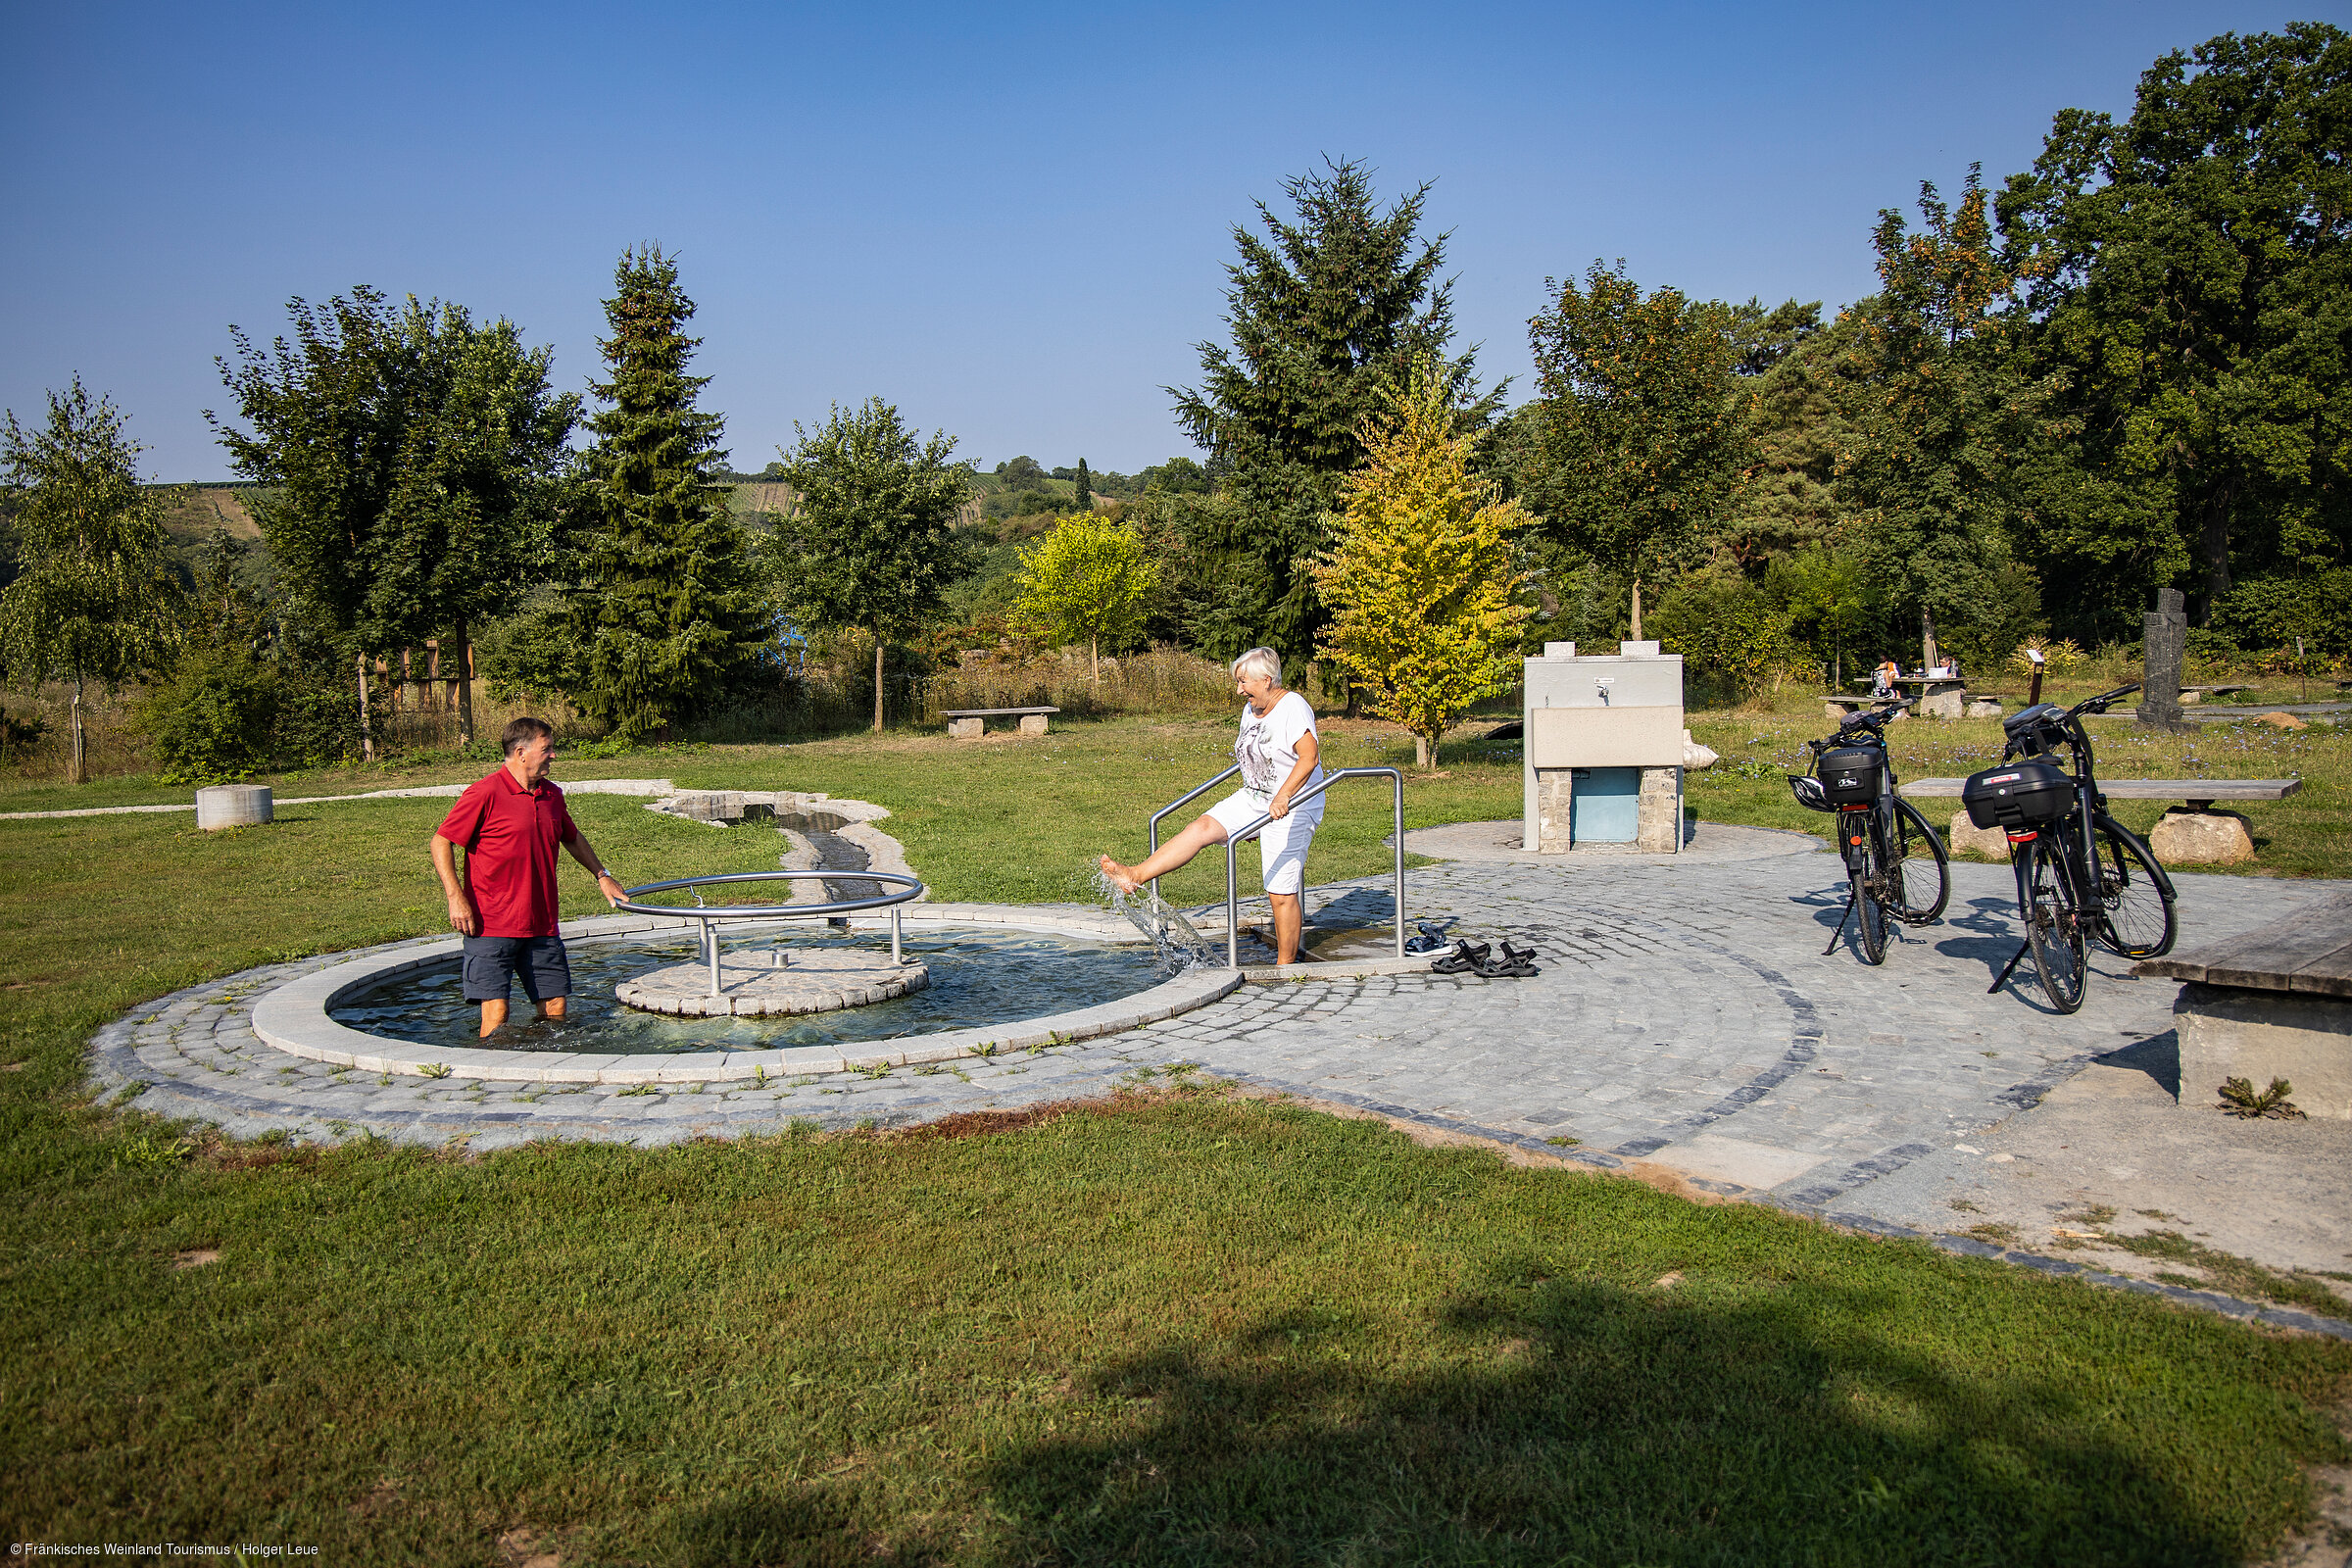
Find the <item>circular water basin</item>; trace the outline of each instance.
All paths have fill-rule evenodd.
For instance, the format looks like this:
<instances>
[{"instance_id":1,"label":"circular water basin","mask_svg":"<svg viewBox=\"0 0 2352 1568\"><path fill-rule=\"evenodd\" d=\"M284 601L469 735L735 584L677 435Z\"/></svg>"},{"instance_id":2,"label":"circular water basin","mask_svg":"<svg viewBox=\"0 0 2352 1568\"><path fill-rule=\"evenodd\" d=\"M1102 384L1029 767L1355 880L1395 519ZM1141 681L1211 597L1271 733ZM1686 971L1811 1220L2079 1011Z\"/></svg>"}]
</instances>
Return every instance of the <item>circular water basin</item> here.
<instances>
[{"instance_id":1,"label":"circular water basin","mask_svg":"<svg viewBox=\"0 0 2352 1568\"><path fill-rule=\"evenodd\" d=\"M936 927L907 930L905 957L929 967L929 987L889 1001L808 1016L674 1017L637 1011L616 1002L615 987L653 969L695 960L699 948L693 935L675 932L568 943L573 985L564 1021L539 1022L517 985L511 997L514 1020L488 1041L477 1039L479 1006L464 1000L457 958L403 972L334 1002L327 1015L347 1028L423 1046L514 1052L631 1054L763 1051L845 1044L1011 1023L1119 1000L1158 985L1169 975L1147 947L1002 929ZM748 932L721 940L721 957L779 945L789 954L854 952L890 959L887 932L813 932L799 926L780 942L775 932Z\"/></svg>"}]
</instances>

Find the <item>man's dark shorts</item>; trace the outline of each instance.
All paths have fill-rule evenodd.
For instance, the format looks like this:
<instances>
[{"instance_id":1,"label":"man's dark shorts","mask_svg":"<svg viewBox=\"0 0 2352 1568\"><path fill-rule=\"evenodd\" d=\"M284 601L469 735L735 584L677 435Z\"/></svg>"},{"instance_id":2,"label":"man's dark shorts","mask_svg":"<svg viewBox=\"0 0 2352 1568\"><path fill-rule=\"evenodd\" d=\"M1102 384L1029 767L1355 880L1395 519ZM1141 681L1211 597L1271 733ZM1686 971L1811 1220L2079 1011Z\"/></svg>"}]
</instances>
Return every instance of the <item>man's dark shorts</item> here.
<instances>
[{"instance_id":1,"label":"man's dark shorts","mask_svg":"<svg viewBox=\"0 0 2352 1568\"><path fill-rule=\"evenodd\" d=\"M526 996L535 1004L567 996L572 985L567 956L560 936L552 935L528 938L474 936L464 938L463 982L466 1002L508 1001L512 979L519 978Z\"/></svg>"}]
</instances>

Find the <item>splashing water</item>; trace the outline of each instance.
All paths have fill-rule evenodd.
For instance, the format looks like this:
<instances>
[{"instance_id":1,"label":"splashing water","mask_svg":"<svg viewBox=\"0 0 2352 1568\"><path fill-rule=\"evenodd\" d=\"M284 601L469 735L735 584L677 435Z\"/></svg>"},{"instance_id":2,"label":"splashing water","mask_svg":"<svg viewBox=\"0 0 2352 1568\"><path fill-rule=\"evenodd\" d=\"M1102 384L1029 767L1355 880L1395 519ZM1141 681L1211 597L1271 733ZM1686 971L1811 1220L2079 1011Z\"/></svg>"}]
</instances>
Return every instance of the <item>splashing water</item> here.
<instances>
[{"instance_id":1,"label":"splashing water","mask_svg":"<svg viewBox=\"0 0 2352 1568\"><path fill-rule=\"evenodd\" d=\"M1180 912L1160 899L1148 883L1129 895L1096 867L1091 869L1098 896L1138 928L1153 945L1155 957L1162 968L1170 970L1215 963L1220 960L1215 948Z\"/></svg>"}]
</instances>

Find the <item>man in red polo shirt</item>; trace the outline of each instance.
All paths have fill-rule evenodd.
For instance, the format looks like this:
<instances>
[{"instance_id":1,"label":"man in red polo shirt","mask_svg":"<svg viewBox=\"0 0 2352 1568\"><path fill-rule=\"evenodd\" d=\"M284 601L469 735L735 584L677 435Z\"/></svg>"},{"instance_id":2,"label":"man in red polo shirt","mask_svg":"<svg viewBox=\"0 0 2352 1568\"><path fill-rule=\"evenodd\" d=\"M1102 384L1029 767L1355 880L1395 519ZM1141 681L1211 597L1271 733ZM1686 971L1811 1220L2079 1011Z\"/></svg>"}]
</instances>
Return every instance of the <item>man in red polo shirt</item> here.
<instances>
[{"instance_id":1,"label":"man in red polo shirt","mask_svg":"<svg viewBox=\"0 0 2352 1568\"><path fill-rule=\"evenodd\" d=\"M592 874L610 903L626 897L568 815L561 789L547 778L553 751L553 727L534 716L515 718L503 732L504 765L466 790L430 841L431 859L447 894L450 924L464 935L464 996L482 1004L480 1036L489 1037L507 1020L510 982L518 975L541 1019L563 1019L571 981L565 952L558 931L557 848L560 844ZM454 861L459 849L466 853L462 877Z\"/></svg>"}]
</instances>

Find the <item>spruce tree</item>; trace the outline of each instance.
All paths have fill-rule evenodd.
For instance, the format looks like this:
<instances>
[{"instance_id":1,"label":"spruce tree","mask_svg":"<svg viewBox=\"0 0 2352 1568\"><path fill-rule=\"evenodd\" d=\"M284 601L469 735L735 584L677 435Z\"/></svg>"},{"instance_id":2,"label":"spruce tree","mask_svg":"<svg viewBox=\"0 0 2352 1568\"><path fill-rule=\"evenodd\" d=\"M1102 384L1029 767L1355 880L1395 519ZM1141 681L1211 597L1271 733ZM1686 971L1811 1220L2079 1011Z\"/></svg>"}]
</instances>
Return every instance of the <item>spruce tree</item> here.
<instances>
[{"instance_id":1,"label":"spruce tree","mask_svg":"<svg viewBox=\"0 0 2352 1568\"><path fill-rule=\"evenodd\" d=\"M1330 618L1312 572L1346 475L1366 461L1359 431L1425 355L1441 366L1447 395L1467 428L1488 422L1504 389L1473 393L1473 353L1448 362L1444 352L1452 335L1449 283L1440 278L1446 237L1416 239L1428 183L1378 214L1367 169L1357 162L1328 163L1325 170L1285 183L1297 221L1284 221L1258 202L1263 237L1238 225L1233 232L1241 260L1228 266L1231 345L1199 344L1204 382L1198 390L1172 389L1179 422L1228 472L1236 525L1215 541L1241 580L1253 586L1258 636L1292 660L1311 657Z\"/></svg>"},{"instance_id":2,"label":"spruce tree","mask_svg":"<svg viewBox=\"0 0 2352 1568\"><path fill-rule=\"evenodd\" d=\"M1086 461L1081 457L1076 467L1073 513L1085 514L1093 509L1093 497L1092 476Z\"/></svg>"},{"instance_id":3,"label":"spruce tree","mask_svg":"<svg viewBox=\"0 0 2352 1568\"><path fill-rule=\"evenodd\" d=\"M713 704L730 676L756 659L766 640L766 614L750 563L747 537L732 517L725 489L714 481L728 455L717 447L724 418L695 407L707 378L684 373L699 341L682 331L696 307L678 286L676 262L657 245L622 255L606 311L612 336L600 342L610 378L590 388L608 406L587 421L597 440L583 458L585 525L576 542L576 578L562 616L576 645L578 681L571 700L626 740L660 732Z\"/></svg>"}]
</instances>

